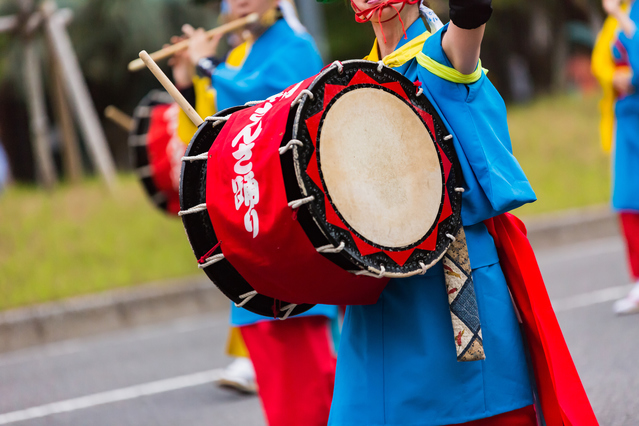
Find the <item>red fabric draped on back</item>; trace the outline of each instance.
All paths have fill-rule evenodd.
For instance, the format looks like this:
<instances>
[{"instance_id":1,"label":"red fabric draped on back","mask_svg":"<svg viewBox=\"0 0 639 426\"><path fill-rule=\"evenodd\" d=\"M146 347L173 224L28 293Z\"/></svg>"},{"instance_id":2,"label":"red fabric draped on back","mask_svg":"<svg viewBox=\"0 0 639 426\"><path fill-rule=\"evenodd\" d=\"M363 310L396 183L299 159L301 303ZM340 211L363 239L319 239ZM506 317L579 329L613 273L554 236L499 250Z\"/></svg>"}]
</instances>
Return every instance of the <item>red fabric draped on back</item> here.
<instances>
[{"instance_id":1,"label":"red fabric draped on back","mask_svg":"<svg viewBox=\"0 0 639 426\"><path fill-rule=\"evenodd\" d=\"M525 226L519 219L510 214L503 214L484 222L495 241L503 271L516 304L523 320L523 326L530 350L542 410L547 426L594 426L598 424L572 359L555 315L532 248L528 240Z\"/></svg>"}]
</instances>

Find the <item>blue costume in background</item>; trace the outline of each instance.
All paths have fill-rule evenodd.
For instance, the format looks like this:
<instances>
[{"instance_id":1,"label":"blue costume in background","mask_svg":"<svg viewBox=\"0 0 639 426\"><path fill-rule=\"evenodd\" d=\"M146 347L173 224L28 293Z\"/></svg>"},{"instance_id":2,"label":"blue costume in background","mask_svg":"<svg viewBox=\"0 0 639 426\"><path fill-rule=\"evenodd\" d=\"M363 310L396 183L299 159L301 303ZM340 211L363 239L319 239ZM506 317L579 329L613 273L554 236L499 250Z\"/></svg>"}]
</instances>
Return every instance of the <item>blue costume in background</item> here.
<instances>
[{"instance_id":1,"label":"blue costume in background","mask_svg":"<svg viewBox=\"0 0 639 426\"><path fill-rule=\"evenodd\" d=\"M319 72L323 66L320 55L311 37L306 33L296 33L284 19L280 19L260 36L251 47L241 66L237 67L224 62L217 67L211 77L212 86L216 91L217 111L258 100L263 100ZM243 326L270 319L250 312L242 308L237 308L231 303L231 326ZM337 317L337 307L333 306L319 305L302 315L323 315L333 319Z\"/></svg>"},{"instance_id":2,"label":"blue costume in background","mask_svg":"<svg viewBox=\"0 0 639 426\"><path fill-rule=\"evenodd\" d=\"M513 154L506 119L506 109L501 97L484 74L477 82L467 85L452 83L429 72L414 59L395 69L413 81L420 80L425 94L437 109L453 135L463 174L465 190L462 203L462 215L481 319L486 360L467 363L457 363L443 270L440 262L423 276L391 280L376 305L348 307L340 347L330 425L359 425L430 426L455 424L493 416L533 405L533 395L521 333L494 243L483 221L537 199ZM440 44L445 27L426 41L422 52L439 63L452 68ZM419 18L407 31L408 40L401 40L398 49L427 30Z\"/></svg>"},{"instance_id":3,"label":"blue costume in background","mask_svg":"<svg viewBox=\"0 0 639 426\"><path fill-rule=\"evenodd\" d=\"M639 212L639 82L639 35L635 34L633 38L629 39L623 31L617 38L627 52L621 52L618 46L613 46L613 56L617 59L626 59L633 73L632 84L635 89L634 93L619 99L616 104L616 137L614 142L613 177L613 191L612 204L614 209L619 212L629 211L634 212ZM639 7L635 1L629 12L630 19L639 27Z\"/></svg>"}]
</instances>

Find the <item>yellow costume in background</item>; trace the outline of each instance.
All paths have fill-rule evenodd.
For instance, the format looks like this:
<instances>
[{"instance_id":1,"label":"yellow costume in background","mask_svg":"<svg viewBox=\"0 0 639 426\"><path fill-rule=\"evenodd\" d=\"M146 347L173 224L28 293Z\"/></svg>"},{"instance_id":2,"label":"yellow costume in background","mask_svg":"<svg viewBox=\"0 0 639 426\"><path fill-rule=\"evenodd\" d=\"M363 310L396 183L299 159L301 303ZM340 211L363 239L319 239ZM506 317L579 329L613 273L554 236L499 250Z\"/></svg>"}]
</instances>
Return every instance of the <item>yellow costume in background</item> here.
<instances>
[{"instance_id":1,"label":"yellow costume in background","mask_svg":"<svg viewBox=\"0 0 639 426\"><path fill-rule=\"evenodd\" d=\"M593 74L598 80L603 90L603 96L599 105L601 115L600 128L600 135L602 147L607 154L611 152L614 137L615 121L615 105L617 98L617 94L613 86L613 78L616 71L616 67L612 55L611 47L617 36L619 29L618 21L610 15L606 20L602 29L598 36L592 55L592 70ZM623 5L622 10L627 11L627 5Z\"/></svg>"}]
</instances>

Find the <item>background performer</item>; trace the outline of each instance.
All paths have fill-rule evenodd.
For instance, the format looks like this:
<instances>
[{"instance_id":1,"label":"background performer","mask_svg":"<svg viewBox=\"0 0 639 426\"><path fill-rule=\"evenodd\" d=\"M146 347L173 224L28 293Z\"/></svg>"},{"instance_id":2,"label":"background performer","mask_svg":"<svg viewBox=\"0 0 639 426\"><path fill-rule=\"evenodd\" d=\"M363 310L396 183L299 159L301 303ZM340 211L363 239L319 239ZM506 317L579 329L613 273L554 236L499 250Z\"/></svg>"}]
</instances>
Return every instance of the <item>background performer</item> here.
<instances>
[{"instance_id":1,"label":"background performer","mask_svg":"<svg viewBox=\"0 0 639 426\"><path fill-rule=\"evenodd\" d=\"M197 111L203 116L211 115L220 110L258 100L263 100L320 71L323 64L313 40L298 20L292 5L284 0L278 5L271 0L228 0L230 15L241 17L257 12L264 17L273 13L273 22L257 24L249 28L248 39L232 50L224 61L215 55L220 39L207 40L202 29L184 28L185 35L191 39L190 49L182 54L174 57L173 66L176 85L194 99ZM328 326L329 319L337 316L337 307L317 306L302 316L281 321L272 321L232 305L231 310L231 325L238 327L255 369L259 394L269 425L325 425L328 419L333 387L335 363ZM183 113L179 128L179 133L189 140L196 130Z\"/></svg>"},{"instance_id":2,"label":"background performer","mask_svg":"<svg viewBox=\"0 0 639 426\"><path fill-rule=\"evenodd\" d=\"M615 98L614 113L613 172L613 186L612 205L614 210L619 213L624 237L626 242L631 274L635 284L627 297L616 302L614 306L615 312L619 314L639 313L639 174L636 169L639 165L639 94L635 92L639 79L639 41L636 36L636 26L639 21L639 10L634 1L627 2L624 11L621 0L603 0L603 7L610 16L599 39L597 49L601 50L606 49L613 65L593 67L606 93ZM607 112L603 110L604 119Z\"/></svg>"}]
</instances>

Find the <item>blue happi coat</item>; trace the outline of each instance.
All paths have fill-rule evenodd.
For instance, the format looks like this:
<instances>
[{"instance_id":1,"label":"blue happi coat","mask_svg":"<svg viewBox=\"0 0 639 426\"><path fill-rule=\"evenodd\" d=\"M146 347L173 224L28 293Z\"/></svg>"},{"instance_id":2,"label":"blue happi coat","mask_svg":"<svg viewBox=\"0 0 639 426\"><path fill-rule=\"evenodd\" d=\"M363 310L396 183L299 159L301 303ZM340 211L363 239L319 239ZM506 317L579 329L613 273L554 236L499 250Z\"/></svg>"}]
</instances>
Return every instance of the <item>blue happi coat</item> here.
<instances>
[{"instance_id":1,"label":"blue happi coat","mask_svg":"<svg viewBox=\"0 0 639 426\"><path fill-rule=\"evenodd\" d=\"M634 92L618 100L615 107L616 123L616 133L614 142L613 161L613 188L612 205L615 210L620 211L639 212L639 78L639 34L635 33L633 37L629 39L623 32L619 34L618 39L622 46L613 45L613 55L617 59L625 59L630 67L633 74L632 82ZM633 22L639 27L639 6L635 1L630 8L629 15Z\"/></svg>"},{"instance_id":2,"label":"blue happi coat","mask_svg":"<svg viewBox=\"0 0 639 426\"><path fill-rule=\"evenodd\" d=\"M454 139L464 178L462 213L482 327L486 361L458 363L441 261L422 276L391 280L376 305L348 307L339 351L334 396L329 424L333 426L383 425L402 426L429 426L457 424L496 415L532 405L533 396L521 333L493 240L482 221L537 199L512 152L503 100L485 75L476 82L468 85L452 83L427 71L414 59L396 69L412 81L421 80L424 92L443 118ZM440 44L445 27L426 41L422 52L440 64L452 67ZM427 30L419 18L407 31L408 39L400 41L399 48Z\"/></svg>"}]
</instances>

